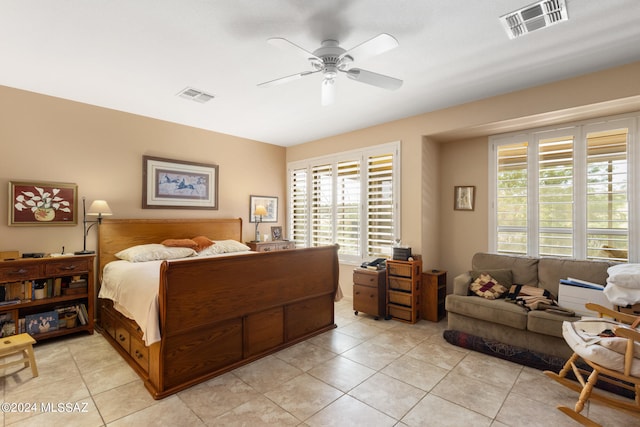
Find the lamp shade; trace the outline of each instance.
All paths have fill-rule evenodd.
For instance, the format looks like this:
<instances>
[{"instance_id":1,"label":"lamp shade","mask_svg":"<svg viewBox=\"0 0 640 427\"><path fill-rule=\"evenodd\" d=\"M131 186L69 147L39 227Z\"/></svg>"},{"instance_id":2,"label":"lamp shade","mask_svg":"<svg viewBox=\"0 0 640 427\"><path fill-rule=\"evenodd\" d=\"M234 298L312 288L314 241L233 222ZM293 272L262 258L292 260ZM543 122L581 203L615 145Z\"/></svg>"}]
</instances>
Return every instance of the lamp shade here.
<instances>
[{"instance_id":1,"label":"lamp shade","mask_svg":"<svg viewBox=\"0 0 640 427\"><path fill-rule=\"evenodd\" d=\"M262 216L267 215L267 211L265 207L262 205L257 205L254 214L256 216Z\"/></svg>"},{"instance_id":2,"label":"lamp shade","mask_svg":"<svg viewBox=\"0 0 640 427\"><path fill-rule=\"evenodd\" d=\"M96 215L107 216L112 215L112 212L105 200L94 200L87 211L87 215Z\"/></svg>"}]
</instances>

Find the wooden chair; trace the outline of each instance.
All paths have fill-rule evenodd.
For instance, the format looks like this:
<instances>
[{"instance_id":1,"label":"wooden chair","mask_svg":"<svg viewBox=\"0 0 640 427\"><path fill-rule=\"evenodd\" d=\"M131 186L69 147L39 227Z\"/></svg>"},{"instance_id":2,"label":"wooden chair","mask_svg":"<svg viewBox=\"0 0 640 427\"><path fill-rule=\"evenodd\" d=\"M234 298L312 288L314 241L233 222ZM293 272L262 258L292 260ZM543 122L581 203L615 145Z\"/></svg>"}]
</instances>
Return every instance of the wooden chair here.
<instances>
[{"instance_id":1,"label":"wooden chair","mask_svg":"<svg viewBox=\"0 0 640 427\"><path fill-rule=\"evenodd\" d=\"M622 342L625 354L616 353L612 355L597 354L603 351L614 351L598 344L590 345L590 350L593 354L585 355L584 349L579 349L571 343L567 335L565 325L563 325L563 335L574 352L558 374L550 371L545 371L546 375L565 386L580 393L578 401L573 409L562 405L556 406L559 410L585 426L600 426L581 413L587 401L593 399L615 408L619 408L636 412L640 415L640 352L635 346L640 344L640 331L635 329L640 323L640 317L618 312L596 304L588 303L585 308L599 313L599 317L611 322L611 330L614 336L626 340ZM598 381L604 381L630 391L636 396L634 400L610 397L592 389ZM606 367L598 363L594 359L601 361L603 356L613 356L620 360L612 367L608 358L604 358L610 366ZM580 369L576 364L580 358L594 370L590 372ZM573 372L578 382L565 377L569 372Z\"/></svg>"}]
</instances>

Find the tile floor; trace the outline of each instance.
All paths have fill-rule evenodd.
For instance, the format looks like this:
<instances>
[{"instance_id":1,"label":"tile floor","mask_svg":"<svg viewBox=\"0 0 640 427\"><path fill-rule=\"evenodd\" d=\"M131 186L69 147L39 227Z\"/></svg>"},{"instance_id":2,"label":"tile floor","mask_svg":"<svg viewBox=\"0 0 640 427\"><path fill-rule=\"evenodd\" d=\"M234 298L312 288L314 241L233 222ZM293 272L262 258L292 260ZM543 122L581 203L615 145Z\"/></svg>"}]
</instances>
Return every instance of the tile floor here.
<instances>
[{"instance_id":1,"label":"tile floor","mask_svg":"<svg viewBox=\"0 0 640 427\"><path fill-rule=\"evenodd\" d=\"M539 371L452 346L441 337L447 321L436 323L424 321L411 325L395 321L375 320L366 314L354 315L350 298L336 304L336 329L159 401L152 400L139 378L100 334L75 336L36 345L36 355L40 376L33 379L29 368L9 367L0 381L2 402L22 405L23 412L2 413L3 425L20 426L262 426L495 426L576 426L575 422L554 408L559 403L574 405L576 395L546 377ZM640 426L640 418L591 402L586 414L606 426ZM60 411L47 413L47 402Z\"/></svg>"}]
</instances>

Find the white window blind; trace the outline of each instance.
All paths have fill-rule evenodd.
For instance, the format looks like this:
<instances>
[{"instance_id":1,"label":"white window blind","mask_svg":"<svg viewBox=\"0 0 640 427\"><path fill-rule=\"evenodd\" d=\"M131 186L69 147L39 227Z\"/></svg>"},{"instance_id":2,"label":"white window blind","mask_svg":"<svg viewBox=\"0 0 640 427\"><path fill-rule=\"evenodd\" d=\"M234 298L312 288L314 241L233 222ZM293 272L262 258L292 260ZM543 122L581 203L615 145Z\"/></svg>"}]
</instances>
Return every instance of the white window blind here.
<instances>
[{"instance_id":1,"label":"white window blind","mask_svg":"<svg viewBox=\"0 0 640 427\"><path fill-rule=\"evenodd\" d=\"M617 261L624 261L628 260L629 205L627 197L628 189L628 170L627 165L628 159L627 150L628 128L587 133L587 166L588 170L587 191L587 239L588 257L593 258L613 258Z\"/></svg>"},{"instance_id":2,"label":"white window blind","mask_svg":"<svg viewBox=\"0 0 640 427\"><path fill-rule=\"evenodd\" d=\"M632 198L634 191L632 187L634 173L640 166L640 151L633 149L635 140L638 147L638 115L601 119L566 126L560 129L541 129L515 135L490 137L490 173L489 192L492 199L490 217L489 250L500 253L523 254L534 256L556 256L583 259L605 259L625 262L638 259L640 235L633 233L634 218L640 218L640 203Z\"/></svg>"},{"instance_id":3,"label":"white window blind","mask_svg":"<svg viewBox=\"0 0 640 427\"><path fill-rule=\"evenodd\" d=\"M339 256L342 262L359 263L366 259L391 255L393 242L400 235L399 218L399 142L335 155L289 163L289 178L288 201L289 205L288 228L291 240L295 241L297 246L316 246L336 243L340 245Z\"/></svg>"},{"instance_id":4,"label":"white window blind","mask_svg":"<svg viewBox=\"0 0 640 427\"><path fill-rule=\"evenodd\" d=\"M504 253L527 254L528 188L528 179L527 158L528 142L518 142L516 143L497 146L497 196L496 200L497 218L497 245L498 251Z\"/></svg>"}]
</instances>

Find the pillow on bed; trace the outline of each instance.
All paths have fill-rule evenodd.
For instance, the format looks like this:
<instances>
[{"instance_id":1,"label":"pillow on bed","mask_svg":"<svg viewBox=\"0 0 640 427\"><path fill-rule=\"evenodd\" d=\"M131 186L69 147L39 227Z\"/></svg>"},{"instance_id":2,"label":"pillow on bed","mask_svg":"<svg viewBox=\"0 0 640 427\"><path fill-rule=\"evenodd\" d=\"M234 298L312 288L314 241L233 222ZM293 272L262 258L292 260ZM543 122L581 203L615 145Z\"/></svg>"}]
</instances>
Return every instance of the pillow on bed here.
<instances>
[{"instance_id":1,"label":"pillow on bed","mask_svg":"<svg viewBox=\"0 0 640 427\"><path fill-rule=\"evenodd\" d=\"M223 240L221 241L214 241L213 245L199 252L198 251L198 256L205 256L219 254L238 252L247 251L251 250L249 247L237 241L233 240Z\"/></svg>"},{"instance_id":2,"label":"pillow on bed","mask_svg":"<svg viewBox=\"0 0 640 427\"><path fill-rule=\"evenodd\" d=\"M193 248L198 252L200 252L205 249L210 247L210 246L214 245L214 242L208 238L204 236L198 236L191 239L196 243L197 247Z\"/></svg>"},{"instance_id":3,"label":"pillow on bed","mask_svg":"<svg viewBox=\"0 0 640 427\"><path fill-rule=\"evenodd\" d=\"M165 239L161 244L168 247L180 247L193 249L197 251L198 243L191 239Z\"/></svg>"},{"instance_id":4,"label":"pillow on bed","mask_svg":"<svg viewBox=\"0 0 640 427\"><path fill-rule=\"evenodd\" d=\"M161 244L145 244L131 247L114 254L117 258L131 262L141 262L157 260L165 260L183 258L192 256L196 254L195 250L190 248L178 247L168 247Z\"/></svg>"}]
</instances>

